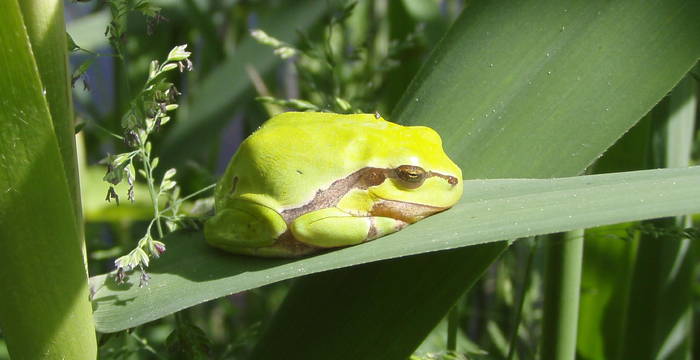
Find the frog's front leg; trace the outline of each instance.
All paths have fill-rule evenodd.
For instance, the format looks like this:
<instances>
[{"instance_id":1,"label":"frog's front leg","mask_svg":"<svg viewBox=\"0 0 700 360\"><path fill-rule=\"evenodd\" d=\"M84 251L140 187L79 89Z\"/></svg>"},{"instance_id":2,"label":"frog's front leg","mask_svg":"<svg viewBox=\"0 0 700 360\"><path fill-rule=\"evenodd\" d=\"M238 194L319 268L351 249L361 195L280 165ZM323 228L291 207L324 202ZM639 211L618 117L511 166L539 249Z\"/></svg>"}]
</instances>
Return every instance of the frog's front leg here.
<instances>
[{"instance_id":1,"label":"frog's front leg","mask_svg":"<svg viewBox=\"0 0 700 360\"><path fill-rule=\"evenodd\" d=\"M290 229L295 239L301 242L314 246L327 248L353 245L377 238L397 231L406 226L406 222L387 217L371 216L355 216L338 208L326 208L307 213L296 218L290 225Z\"/></svg>"},{"instance_id":2,"label":"frog's front leg","mask_svg":"<svg viewBox=\"0 0 700 360\"><path fill-rule=\"evenodd\" d=\"M204 229L205 237L208 243L221 249L237 253L249 253L251 249L264 247L272 245L282 233L287 230L287 225L281 215L271 208L253 202L240 199L230 201L225 210L219 211L205 223Z\"/></svg>"}]
</instances>

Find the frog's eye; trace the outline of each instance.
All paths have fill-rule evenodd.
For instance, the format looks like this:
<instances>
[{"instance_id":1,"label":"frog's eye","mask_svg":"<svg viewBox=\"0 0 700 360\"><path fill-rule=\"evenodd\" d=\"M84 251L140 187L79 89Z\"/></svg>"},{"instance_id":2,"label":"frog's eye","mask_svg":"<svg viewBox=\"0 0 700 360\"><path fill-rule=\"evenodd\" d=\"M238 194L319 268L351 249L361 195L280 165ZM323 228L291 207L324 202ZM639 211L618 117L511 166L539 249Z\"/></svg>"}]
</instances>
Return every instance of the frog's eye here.
<instances>
[{"instance_id":1,"label":"frog's eye","mask_svg":"<svg viewBox=\"0 0 700 360\"><path fill-rule=\"evenodd\" d=\"M402 165L395 169L397 178L401 181L402 185L410 189L414 189L419 187L423 183L425 179L427 174L425 170L420 167L411 165Z\"/></svg>"}]
</instances>

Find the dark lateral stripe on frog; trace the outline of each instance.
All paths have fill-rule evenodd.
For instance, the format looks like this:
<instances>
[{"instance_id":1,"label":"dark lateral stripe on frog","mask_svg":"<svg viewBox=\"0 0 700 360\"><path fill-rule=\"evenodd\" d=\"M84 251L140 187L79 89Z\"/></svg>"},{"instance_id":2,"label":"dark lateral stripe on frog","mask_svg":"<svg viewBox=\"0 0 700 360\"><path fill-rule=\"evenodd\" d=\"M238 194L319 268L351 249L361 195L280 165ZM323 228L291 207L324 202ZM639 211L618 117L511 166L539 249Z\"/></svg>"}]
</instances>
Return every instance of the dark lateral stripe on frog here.
<instances>
[{"instance_id":1,"label":"dark lateral stripe on frog","mask_svg":"<svg viewBox=\"0 0 700 360\"><path fill-rule=\"evenodd\" d=\"M369 228L368 232L366 236L366 239L370 240L371 239L375 239L378 235L378 234L375 221L373 217L369 217Z\"/></svg>"},{"instance_id":2,"label":"dark lateral stripe on frog","mask_svg":"<svg viewBox=\"0 0 700 360\"><path fill-rule=\"evenodd\" d=\"M312 211L336 206L341 199L350 191L354 189L367 189L372 186L376 186L382 183L388 178L396 178L394 169L387 169L367 167L357 171L342 179L337 180L328 188L324 190L318 190L313 199L303 206L285 210L281 214L288 225L297 217ZM444 207L437 207L407 202L387 200L381 200L374 205L368 218L370 223L366 240L372 240L378 237L378 232L373 216L382 216L398 219L396 231L428 215L448 209ZM319 248L296 240L288 227L278 238L274 246L286 250L290 257L301 256L316 252ZM439 176L455 186L459 181L454 177L437 173L429 172L426 177Z\"/></svg>"},{"instance_id":3,"label":"dark lateral stripe on frog","mask_svg":"<svg viewBox=\"0 0 700 360\"><path fill-rule=\"evenodd\" d=\"M373 240L380 236L375 221L375 216L382 216L391 217L397 216L401 217L396 223L396 231L400 230L409 224L414 222L423 217L428 213L433 214L447 209L448 208L434 207L406 202L392 201L380 201L371 211L371 216L367 217L370 226L365 241ZM307 255L316 252L323 248L304 243L295 239L289 228L279 236L273 247L284 249L288 253L287 257L293 257ZM396 212L392 216L386 211L391 211ZM421 213L419 217L416 215L416 211ZM409 216L417 216L410 219L406 218Z\"/></svg>"},{"instance_id":4,"label":"dark lateral stripe on frog","mask_svg":"<svg viewBox=\"0 0 700 360\"><path fill-rule=\"evenodd\" d=\"M313 199L300 207L284 210L281 214L285 221L289 224L298 217L309 212L326 208L335 207L346 194L354 189L359 189L364 190L370 187L382 184L387 178L396 179L397 177L395 169L391 168L387 169L372 167L365 167L353 173L342 179L337 180L324 190L318 190ZM380 203L389 202L395 206L402 204L405 209L417 209L422 208L431 213L442 211L446 208L397 201L385 200ZM432 177L439 177L444 179L451 185L455 185L459 182L455 177L433 172L426 172L426 179ZM382 216L380 213L390 214L385 211L388 204L379 207L379 213L375 215L374 211L377 206L373 207L371 214L374 216ZM407 221L411 223L417 220Z\"/></svg>"}]
</instances>

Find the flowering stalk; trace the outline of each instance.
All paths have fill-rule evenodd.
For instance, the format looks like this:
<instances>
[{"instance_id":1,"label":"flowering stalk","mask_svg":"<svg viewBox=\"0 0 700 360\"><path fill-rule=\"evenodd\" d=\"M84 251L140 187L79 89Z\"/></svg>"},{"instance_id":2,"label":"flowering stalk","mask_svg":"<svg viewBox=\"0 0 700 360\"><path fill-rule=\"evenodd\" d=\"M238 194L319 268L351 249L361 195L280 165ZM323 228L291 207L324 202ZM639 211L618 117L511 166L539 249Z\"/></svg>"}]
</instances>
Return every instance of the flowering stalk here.
<instances>
[{"instance_id":1,"label":"flowering stalk","mask_svg":"<svg viewBox=\"0 0 700 360\"><path fill-rule=\"evenodd\" d=\"M139 94L130 104L129 110L122 118L121 124L124 132L124 140L133 150L122 154L109 155L104 161L109 169L103 179L115 186L126 179L129 186L126 198L134 202L134 184L137 171L136 165L141 164L138 172L146 182L153 207L153 217L144 235L138 242L136 247L127 254L115 260L118 281L124 281L127 272L138 267L141 271L141 286L145 285L149 278L143 268L148 266L150 257L158 258L166 249L165 244L159 241L165 234L162 224L164 221L170 231L175 230L184 216L178 214L179 205L183 200L179 199L179 189L174 178L176 169L168 169L158 183L154 171L159 163L159 158L152 155L152 145L148 137L172 119L168 113L178 108L176 97L180 94L172 83L168 82L164 76L167 72L177 69L181 72L192 70L192 64L189 59L190 53L185 50L187 45L181 45L172 49L162 64L157 61L151 61L148 79ZM119 196L111 185L107 192L106 201L113 199L119 205ZM161 200L164 196L172 204L161 211ZM158 236L154 238L152 229L154 224Z\"/></svg>"}]
</instances>

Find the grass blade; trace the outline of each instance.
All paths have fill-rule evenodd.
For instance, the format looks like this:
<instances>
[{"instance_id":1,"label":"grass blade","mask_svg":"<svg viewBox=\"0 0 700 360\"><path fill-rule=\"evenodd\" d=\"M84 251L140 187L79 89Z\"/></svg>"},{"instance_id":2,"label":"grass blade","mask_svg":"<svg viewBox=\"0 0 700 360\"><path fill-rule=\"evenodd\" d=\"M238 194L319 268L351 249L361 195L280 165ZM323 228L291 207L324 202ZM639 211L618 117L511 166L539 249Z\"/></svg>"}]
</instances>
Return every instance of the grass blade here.
<instances>
[{"instance_id":1,"label":"grass blade","mask_svg":"<svg viewBox=\"0 0 700 360\"><path fill-rule=\"evenodd\" d=\"M6 1L0 19L3 25L0 29L0 100L0 153L2 158L0 176L0 237L2 244L0 255L0 322L11 356L19 359L56 358L96 358L96 345L87 282L73 200L63 161L46 99L43 93L44 89L61 89L55 86L44 87L41 82L19 6L17 1ZM49 25L62 20L62 1L36 3L33 6L45 6L44 14Z\"/></svg>"},{"instance_id":2,"label":"grass blade","mask_svg":"<svg viewBox=\"0 0 700 360\"><path fill-rule=\"evenodd\" d=\"M66 45L66 30L62 2L54 0L48 1L34 1L28 0L20 2L25 23L47 100L54 129L63 161L65 171L73 201L78 228L82 233L82 214L75 139L75 131L73 111Z\"/></svg>"},{"instance_id":3,"label":"grass blade","mask_svg":"<svg viewBox=\"0 0 700 360\"><path fill-rule=\"evenodd\" d=\"M694 200L700 195L700 166L690 169L658 170L556 179L473 180L466 183L468 190L462 201L449 211L426 219L399 232L368 243L304 259L290 260L277 260L229 255L207 247L200 233L178 233L168 236L168 255L153 263L150 272L152 276L149 287L138 288L138 274L133 275L129 284L117 285L106 274L93 277L90 284L94 290L95 321L99 331L112 332L136 326L201 302L286 279L359 264L497 241L627 221L700 211L700 203ZM504 248L499 243L493 246L479 247L435 254L442 262L426 257L413 257L390 262L399 265L395 276L412 269L422 269L421 273L431 274L428 270L438 268L444 271L440 282L433 281L432 294L440 293L446 295L431 302L447 302L453 294L442 288L445 282L463 283L462 273L456 270L465 264L454 265L461 258L473 272L485 265L479 261L486 257L488 262ZM352 268L370 278L376 278L387 261L367 266ZM335 276L350 277L340 270L322 277L327 286ZM387 282L376 282L375 286L388 291ZM317 299L329 299L335 292L328 292ZM392 313L383 306L376 313ZM416 297L425 290L415 286ZM397 285L396 293L409 288ZM309 302L310 298L300 291L299 295ZM347 282L336 282L339 286L347 287ZM328 302L329 311L336 303ZM461 294L462 289L451 290ZM475 255L469 254L477 248Z\"/></svg>"}]
</instances>

